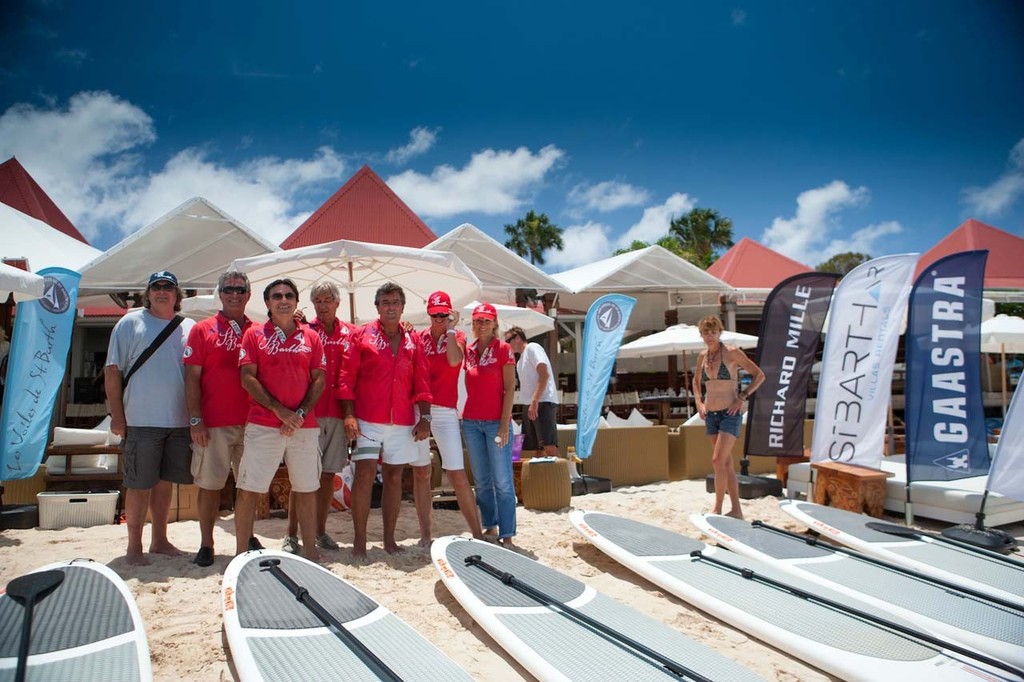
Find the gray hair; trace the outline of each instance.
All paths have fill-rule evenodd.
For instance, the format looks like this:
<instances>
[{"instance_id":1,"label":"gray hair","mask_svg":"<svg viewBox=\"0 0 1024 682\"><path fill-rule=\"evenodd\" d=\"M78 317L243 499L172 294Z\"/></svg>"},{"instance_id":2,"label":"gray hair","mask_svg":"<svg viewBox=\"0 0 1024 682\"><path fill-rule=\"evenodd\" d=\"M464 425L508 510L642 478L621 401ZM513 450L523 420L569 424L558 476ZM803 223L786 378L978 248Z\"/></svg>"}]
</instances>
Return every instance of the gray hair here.
<instances>
[{"instance_id":1,"label":"gray hair","mask_svg":"<svg viewBox=\"0 0 1024 682\"><path fill-rule=\"evenodd\" d=\"M244 281L247 290L250 290L250 282L247 274L240 272L230 270L221 274L218 280L217 291L221 291L228 281L235 279L240 279Z\"/></svg>"},{"instance_id":2,"label":"gray hair","mask_svg":"<svg viewBox=\"0 0 1024 682\"><path fill-rule=\"evenodd\" d=\"M332 296L335 301L341 301L340 291L337 285L330 281L324 280L314 284L311 289L310 294L310 299L311 303L316 297L326 294Z\"/></svg>"}]
</instances>

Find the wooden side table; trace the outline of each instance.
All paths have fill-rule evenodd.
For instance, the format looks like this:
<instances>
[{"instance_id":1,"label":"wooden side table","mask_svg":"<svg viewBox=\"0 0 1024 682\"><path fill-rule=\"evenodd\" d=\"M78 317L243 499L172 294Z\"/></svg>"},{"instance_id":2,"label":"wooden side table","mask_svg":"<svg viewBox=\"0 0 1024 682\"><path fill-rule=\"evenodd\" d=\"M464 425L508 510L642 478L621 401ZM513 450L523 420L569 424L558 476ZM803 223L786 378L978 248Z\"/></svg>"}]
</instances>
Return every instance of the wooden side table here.
<instances>
[{"instance_id":1,"label":"wooden side table","mask_svg":"<svg viewBox=\"0 0 1024 682\"><path fill-rule=\"evenodd\" d=\"M828 505L857 513L866 513L875 517L881 517L884 511L885 491L885 480L894 475L890 472L842 463L828 461L812 463L810 467L817 472L814 485L813 501L817 504Z\"/></svg>"}]
</instances>

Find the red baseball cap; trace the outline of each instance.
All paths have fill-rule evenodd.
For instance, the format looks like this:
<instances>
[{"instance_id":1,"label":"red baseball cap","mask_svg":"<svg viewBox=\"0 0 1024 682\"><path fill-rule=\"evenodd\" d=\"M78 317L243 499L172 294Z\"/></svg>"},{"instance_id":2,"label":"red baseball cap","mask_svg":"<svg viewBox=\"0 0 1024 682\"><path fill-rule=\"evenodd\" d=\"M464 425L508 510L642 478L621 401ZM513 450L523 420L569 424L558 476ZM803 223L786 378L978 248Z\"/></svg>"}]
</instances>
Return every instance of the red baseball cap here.
<instances>
[{"instance_id":1,"label":"red baseball cap","mask_svg":"<svg viewBox=\"0 0 1024 682\"><path fill-rule=\"evenodd\" d=\"M427 311L429 315L452 312L452 305L450 297L445 291L436 291L429 296L427 304Z\"/></svg>"},{"instance_id":2,"label":"red baseball cap","mask_svg":"<svg viewBox=\"0 0 1024 682\"><path fill-rule=\"evenodd\" d=\"M474 308L472 315L472 319L484 319L497 320L497 312L493 305L486 303L481 303Z\"/></svg>"}]
</instances>

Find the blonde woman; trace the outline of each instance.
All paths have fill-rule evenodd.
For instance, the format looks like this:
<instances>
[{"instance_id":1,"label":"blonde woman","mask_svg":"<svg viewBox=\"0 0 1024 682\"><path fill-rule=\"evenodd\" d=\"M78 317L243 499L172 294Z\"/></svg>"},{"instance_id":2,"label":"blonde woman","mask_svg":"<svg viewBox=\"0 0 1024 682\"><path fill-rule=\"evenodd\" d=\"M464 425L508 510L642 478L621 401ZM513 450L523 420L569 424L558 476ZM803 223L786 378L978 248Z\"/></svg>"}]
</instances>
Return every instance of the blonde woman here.
<instances>
[{"instance_id":1,"label":"blonde woman","mask_svg":"<svg viewBox=\"0 0 1024 682\"><path fill-rule=\"evenodd\" d=\"M708 348L700 354L693 380L693 389L699 414L706 424L706 433L712 440L712 461L715 477L715 500L713 513L721 515L725 492L729 494L731 508L728 515L737 518L743 518L739 497L739 486L731 455L734 443L738 437L746 400L765 380L764 372L741 350L721 342L722 323L718 317L708 316L698 322L699 333ZM738 391L738 368L742 368L752 375L752 381L745 391Z\"/></svg>"}]
</instances>

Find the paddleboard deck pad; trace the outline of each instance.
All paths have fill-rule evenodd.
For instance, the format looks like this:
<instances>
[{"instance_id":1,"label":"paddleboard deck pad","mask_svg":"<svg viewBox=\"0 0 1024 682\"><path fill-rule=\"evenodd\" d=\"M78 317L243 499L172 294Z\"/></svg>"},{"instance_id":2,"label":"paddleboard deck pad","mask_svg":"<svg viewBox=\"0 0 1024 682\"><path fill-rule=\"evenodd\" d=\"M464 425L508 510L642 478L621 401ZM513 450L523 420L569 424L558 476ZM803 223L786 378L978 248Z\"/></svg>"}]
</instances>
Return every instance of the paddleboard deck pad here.
<instances>
[{"instance_id":1,"label":"paddleboard deck pad","mask_svg":"<svg viewBox=\"0 0 1024 682\"><path fill-rule=\"evenodd\" d=\"M243 682L258 680L298 682L381 679L363 661L357 653L331 630L260 562L276 560L284 574L302 588L375 656L403 680L472 680L470 676L411 627L373 599L327 569L301 557L278 551L264 549L247 552L234 558L228 566L222 584L224 626L236 671Z\"/></svg>"},{"instance_id":2,"label":"paddleboard deck pad","mask_svg":"<svg viewBox=\"0 0 1024 682\"><path fill-rule=\"evenodd\" d=\"M790 574L864 600L916 624L929 633L960 643L1018 667L1024 667L1024 610L1013 610L934 583L927 577L915 577L899 566L878 563L856 552L844 552L824 542L809 544L805 538L779 533L769 528L726 516L709 514L695 514L690 517L692 523L719 544L741 555L771 564Z\"/></svg>"},{"instance_id":3,"label":"paddleboard deck pad","mask_svg":"<svg viewBox=\"0 0 1024 682\"><path fill-rule=\"evenodd\" d=\"M124 581L110 567L88 560L75 560L51 564L34 572L56 570L64 573L64 579L53 591L36 601L32 616L31 635L26 677L31 682L47 680L104 680L143 681L152 679L150 654L142 618L135 600ZM0 680L14 680L25 607L4 592L0 597Z\"/></svg>"},{"instance_id":4,"label":"paddleboard deck pad","mask_svg":"<svg viewBox=\"0 0 1024 682\"><path fill-rule=\"evenodd\" d=\"M916 679L941 680L1022 679L1010 673L976 662L845 611L848 607L911 629L914 625L866 602L788 574L771 565L734 554L662 528L607 514L576 510L570 513L570 521L581 535L612 558L662 588L711 615L825 671L847 680ZM769 579L838 603L840 607L828 606L767 583Z\"/></svg>"},{"instance_id":5,"label":"paddleboard deck pad","mask_svg":"<svg viewBox=\"0 0 1024 682\"><path fill-rule=\"evenodd\" d=\"M634 609L599 593L584 583L517 553L489 543L449 535L434 541L431 550L433 561L445 585L466 610L499 644L534 676L543 680L668 680L693 679L675 675L654 659L646 656L616 637L587 626L555 606L543 604L477 566L467 564L466 558L477 556L489 565L514 576L515 581L527 585L599 622L614 632L619 633L709 679L735 681L762 679L746 668Z\"/></svg>"},{"instance_id":6,"label":"paddleboard deck pad","mask_svg":"<svg viewBox=\"0 0 1024 682\"><path fill-rule=\"evenodd\" d=\"M994 596L1017 603L1024 603L1024 562L1011 558L993 556L987 553L956 546L930 537L926 534L906 537L872 529L867 525L881 523L880 519L835 508L796 500L780 501L780 509L796 520L825 537L879 559L904 566L952 582L960 583L973 590L989 592Z\"/></svg>"}]
</instances>

